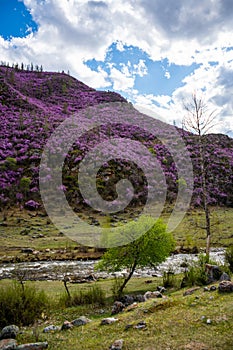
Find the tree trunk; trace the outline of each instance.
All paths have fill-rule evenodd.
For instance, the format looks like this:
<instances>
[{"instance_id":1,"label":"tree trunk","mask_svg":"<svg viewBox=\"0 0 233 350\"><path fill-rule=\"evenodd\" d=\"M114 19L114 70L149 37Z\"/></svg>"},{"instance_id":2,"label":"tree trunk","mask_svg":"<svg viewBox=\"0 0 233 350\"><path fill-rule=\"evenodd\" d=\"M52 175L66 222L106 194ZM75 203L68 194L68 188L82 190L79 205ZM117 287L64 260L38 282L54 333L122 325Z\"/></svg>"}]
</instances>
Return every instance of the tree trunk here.
<instances>
[{"instance_id":1,"label":"tree trunk","mask_svg":"<svg viewBox=\"0 0 233 350\"><path fill-rule=\"evenodd\" d=\"M71 299L71 296L67 285L67 281L65 277L63 280L63 281L65 289L67 293L69 299Z\"/></svg>"},{"instance_id":2,"label":"tree trunk","mask_svg":"<svg viewBox=\"0 0 233 350\"><path fill-rule=\"evenodd\" d=\"M206 240L206 251L207 261L209 260L210 248L211 233L210 224L210 215L208 201L208 197L206 177L206 171L204 161L204 154L202 141L200 133L199 135L199 147L200 157L201 177L203 193L203 203L205 216L205 220Z\"/></svg>"},{"instance_id":3,"label":"tree trunk","mask_svg":"<svg viewBox=\"0 0 233 350\"><path fill-rule=\"evenodd\" d=\"M206 244L206 249L207 263L209 261L210 249L210 245L211 241L210 243L211 239L211 235L209 235L211 234L207 235Z\"/></svg>"},{"instance_id":4,"label":"tree trunk","mask_svg":"<svg viewBox=\"0 0 233 350\"><path fill-rule=\"evenodd\" d=\"M130 271L129 275L125 278L123 283L120 287L118 291L118 296L121 296L123 291L123 290L128 282L131 278L136 268L137 264L137 260L135 260Z\"/></svg>"}]
</instances>

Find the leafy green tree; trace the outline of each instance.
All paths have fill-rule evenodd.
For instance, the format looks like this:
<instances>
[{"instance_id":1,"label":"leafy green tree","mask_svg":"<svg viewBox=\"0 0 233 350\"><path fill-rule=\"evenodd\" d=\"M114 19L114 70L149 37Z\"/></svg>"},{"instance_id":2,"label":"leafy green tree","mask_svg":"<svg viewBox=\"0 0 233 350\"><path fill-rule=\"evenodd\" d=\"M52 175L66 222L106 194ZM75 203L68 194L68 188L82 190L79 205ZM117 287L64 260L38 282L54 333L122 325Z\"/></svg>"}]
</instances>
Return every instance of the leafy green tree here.
<instances>
[{"instance_id":1,"label":"leafy green tree","mask_svg":"<svg viewBox=\"0 0 233 350\"><path fill-rule=\"evenodd\" d=\"M122 295L123 290L133 275L134 272L137 267L155 266L159 263L163 262L165 259L171 252L174 248L175 241L174 240L172 234L167 232L166 226L161 219L160 219L155 222L153 218L149 216L141 216L137 221L133 221L127 225L125 229L121 229L123 234L130 238L138 237L129 244L123 246L119 246L108 249L97 266L97 269L111 272L120 270L126 268L128 269L128 275L123 280L123 282L120 286L118 292L118 296ZM140 236L141 231L146 233Z\"/></svg>"}]
</instances>

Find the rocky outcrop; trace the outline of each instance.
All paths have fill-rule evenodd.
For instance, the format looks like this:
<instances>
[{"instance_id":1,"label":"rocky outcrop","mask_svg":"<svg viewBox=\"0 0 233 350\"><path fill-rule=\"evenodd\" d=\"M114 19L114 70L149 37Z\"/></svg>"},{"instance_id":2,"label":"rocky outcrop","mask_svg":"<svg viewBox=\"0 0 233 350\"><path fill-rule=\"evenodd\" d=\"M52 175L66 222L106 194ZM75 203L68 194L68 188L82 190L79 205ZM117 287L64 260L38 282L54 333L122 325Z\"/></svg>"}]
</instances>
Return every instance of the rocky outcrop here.
<instances>
[{"instance_id":1,"label":"rocky outcrop","mask_svg":"<svg viewBox=\"0 0 233 350\"><path fill-rule=\"evenodd\" d=\"M0 335L0 340L5 339L14 339L16 338L18 333L19 333L19 327L15 325L10 325L5 327L1 330Z\"/></svg>"},{"instance_id":2,"label":"rocky outcrop","mask_svg":"<svg viewBox=\"0 0 233 350\"><path fill-rule=\"evenodd\" d=\"M81 326L86 325L86 324L91 322L91 320L85 316L82 316L72 321L71 322L72 325L75 326Z\"/></svg>"},{"instance_id":3,"label":"rocky outcrop","mask_svg":"<svg viewBox=\"0 0 233 350\"><path fill-rule=\"evenodd\" d=\"M226 293L233 292L233 282L229 281L222 281L219 283L218 290L218 291L223 293L228 292Z\"/></svg>"}]
</instances>

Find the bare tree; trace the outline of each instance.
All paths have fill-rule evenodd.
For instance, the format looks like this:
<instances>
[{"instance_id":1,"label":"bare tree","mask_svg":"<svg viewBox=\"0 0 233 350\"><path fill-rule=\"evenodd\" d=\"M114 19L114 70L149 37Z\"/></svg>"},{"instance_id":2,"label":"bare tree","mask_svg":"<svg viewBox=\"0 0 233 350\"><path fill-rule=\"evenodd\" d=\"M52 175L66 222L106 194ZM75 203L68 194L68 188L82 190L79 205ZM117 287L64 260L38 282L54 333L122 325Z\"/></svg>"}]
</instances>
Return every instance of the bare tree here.
<instances>
[{"instance_id":1,"label":"bare tree","mask_svg":"<svg viewBox=\"0 0 233 350\"><path fill-rule=\"evenodd\" d=\"M210 212L208 199L207 176L207 172L205 160L204 155L204 144L203 135L208 134L210 130L214 125L214 120L216 117L215 111L210 112L208 107L203 98L198 98L195 92L191 99L189 103L184 103L184 107L187 113L183 120L183 128L197 135L198 140L199 162L201 183L202 193L202 197L203 207L205 215L205 225L204 229L206 230L206 253L208 259L210 251L211 235Z\"/></svg>"}]
</instances>

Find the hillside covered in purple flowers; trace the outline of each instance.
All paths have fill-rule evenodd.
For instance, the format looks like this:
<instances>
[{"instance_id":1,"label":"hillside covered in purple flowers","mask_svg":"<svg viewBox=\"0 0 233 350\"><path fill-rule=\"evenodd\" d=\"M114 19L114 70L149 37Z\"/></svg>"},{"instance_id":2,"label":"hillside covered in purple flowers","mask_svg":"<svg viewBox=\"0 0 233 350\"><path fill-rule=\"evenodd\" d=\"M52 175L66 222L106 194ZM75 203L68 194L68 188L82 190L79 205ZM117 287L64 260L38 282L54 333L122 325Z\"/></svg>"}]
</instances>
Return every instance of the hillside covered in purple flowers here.
<instances>
[{"instance_id":1,"label":"hillside covered in purple flowers","mask_svg":"<svg viewBox=\"0 0 233 350\"><path fill-rule=\"evenodd\" d=\"M67 118L90 106L111 103L121 103L129 105L123 97L113 92L97 91L89 87L65 73L52 73L40 71L32 71L15 68L0 66L0 118L1 122L0 137L0 208L5 208L17 205L31 209L42 206L39 188L39 170L41 155L46 141L56 128ZM125 137L142 142L159 161L164 172L168 189L167 201L171 203L175 200L177 193L177 176L176 165L171 155L164 145L152 135L147 134L137 126L131 127L114 122L114 112L100 129L85 133L75 144L73 149L69 153L64 164L63 189L69 202L75 207L81 206L85 204L78 188L77 177L78 165L88 151L99 142L99 135L104 139L108 137ZM226 135L210 134L203 137L207 177L208 181L207 185L210 205L216 205L233 206L233 140ZM120 159L117 165L109 162L100 169L97 180L97 187L103 198L107 200L113 200L115 196L114 186L122 176L128 178L136 190L137 195L131 204L133 206L142 205L147 194L146 185L146 180L140 169L135 165ZM201 180L197 138L193 135L179 130L186 144L191 157L194 170L194 189L191 203L195 206L201 205ZM130 105L129 112L134 113L134 108ZM160 122L159 126L163 125L166 130L166 124Z\"/></svg>"}]
</instances>

